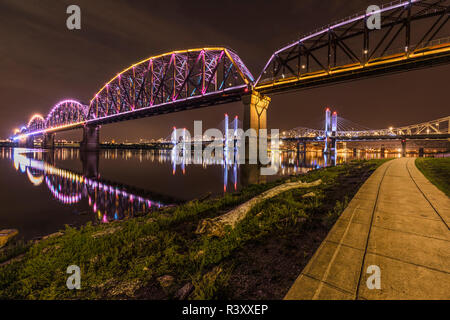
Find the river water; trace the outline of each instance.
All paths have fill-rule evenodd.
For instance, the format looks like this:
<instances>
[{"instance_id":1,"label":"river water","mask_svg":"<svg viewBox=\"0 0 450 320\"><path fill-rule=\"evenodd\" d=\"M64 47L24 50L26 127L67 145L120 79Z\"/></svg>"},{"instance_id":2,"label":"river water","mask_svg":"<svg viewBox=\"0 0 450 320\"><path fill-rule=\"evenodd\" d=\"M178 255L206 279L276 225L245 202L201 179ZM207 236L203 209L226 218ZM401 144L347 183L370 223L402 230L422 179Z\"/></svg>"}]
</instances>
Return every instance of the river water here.
<instances>
[{"instance_id":1,"label":"river water","mask_svg":"<svg viewBox=\"0 0 450 320\"><path fill-rule=\"evenodd\" d=\"M113 149L103 150L98 153L81 153L76 149L63 148L50 151L35 149L11 148L0 148L0 229L14 228L19 230L19 237L26 240L35 238L58 231L66 225L79 226L89 221L96 223L105 223L126 218L164 206L171 205L194 199L201 199L208 195L217 196L225 193L238 191L245 185L270 181L285 176L305 173L312 169L342 163L357 158L378 158L381 154L339 154L335 157L325 156L320 152L310 152L298 154L294 152L278 152L271 157L278 165L277 174L269 176L262 176L257 165L238 165L226 160L211 161L207 162L176 158L171 151L151 150L121 150Z\"/></svg>"}]
</instances>

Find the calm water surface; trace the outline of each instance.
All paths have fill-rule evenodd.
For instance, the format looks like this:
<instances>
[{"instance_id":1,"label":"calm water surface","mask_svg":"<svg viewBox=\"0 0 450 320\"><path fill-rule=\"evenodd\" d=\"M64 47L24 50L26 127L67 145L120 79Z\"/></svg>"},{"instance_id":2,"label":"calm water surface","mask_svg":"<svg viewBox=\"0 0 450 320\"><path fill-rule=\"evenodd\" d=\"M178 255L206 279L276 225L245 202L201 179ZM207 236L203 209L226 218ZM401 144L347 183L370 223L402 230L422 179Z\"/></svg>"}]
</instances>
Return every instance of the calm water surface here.
<instances>
[{"instance_id":1,"label":"calm water surface","mask_svg":"<svg viewBox=\"0 0 450 320\"><path fill-rule=\"evenodd\" d=\"M98 223L105 223L126 218L141 212L148 212L153 209L203 197L208 194L215 196L240 190L245 185L270 181L286 175L301 174L313 169L345 162L355 158L352 154L338 154L336 159L313 152L298 155L294 152L280 152L272 155L280 168L275 176L260 176L258 166L228 164L223 160L205 163L198 161L177 158L169 151L137 150L103 150L98 153L81 153L76 149L57 149L53 152L36 149L8 148L0 148L0 229L13 228L18 229L21 239L31 239L58 231L66 225L78 226L90 221ZM379 154L357 154L357 158L378 158Z\"/></svg>"}]
</instances>

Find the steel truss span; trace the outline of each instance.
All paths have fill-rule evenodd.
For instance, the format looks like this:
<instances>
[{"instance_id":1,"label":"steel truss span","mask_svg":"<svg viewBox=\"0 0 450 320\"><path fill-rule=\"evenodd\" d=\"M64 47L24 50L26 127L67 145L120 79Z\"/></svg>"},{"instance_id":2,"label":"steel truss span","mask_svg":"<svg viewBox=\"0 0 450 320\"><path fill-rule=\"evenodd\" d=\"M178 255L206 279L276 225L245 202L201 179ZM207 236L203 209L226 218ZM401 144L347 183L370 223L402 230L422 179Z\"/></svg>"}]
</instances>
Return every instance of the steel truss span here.
<instances>
[{"instance_id":1,"label":"steel truss span","mask_svg":"<svg viewBox=\"0 0 450 320\"><path fill-rule=\"evenodd\" d=\"M77 101L73 100L66 100L60 102L53 107L47 116L45 123L45 128L48 129L59 128L71 126L84 123L87 119L87 106Z\"/></svg>"},{"instance_id":2,"label":"steel truss span","mask_svg":"<svg viewBox=\"0 0 450 320\"><path fill-rule=\"evenodd\" d=\"M67 130L87 125L95 125L148 116L155 114L173 112L198 107L240 100L243 94L248 91L255 79L237 54L229 48L221 47L206 48L177 51L151 57L133 65L119 73L99 90L88 105L74 100L68 100L62 101L55 105L45 119L39 115L33 116L26 127L21 129L20 136L40 134L47 132Z\"/></svg>"},{"instance_id":3,"label":"steel truss span","mask_svg":"<svg viewBox=\"0 0 450 320\"><path fill-rule=\"evenodd\" d=\"M275 52L268 61L255 83L255 89L266 94L323 85L333 82L346 81L364 77L393 72L397 72L450 62L450 26L448 22L450 9L450 0L403 0L392 2L382 7L379 13L381 17L381 29L368 29L367 20L371 18L364 12L338 23L324 27Z\"/></svg>"},{"instance_id":4,"label":"steel truss span","mask_svg":"<svg viewBox=\"0 0 450 320\"><path fill-rule=\"evenodd\" d=\"M227 101L237 94L242 95L255 79L236 53L228 48L220 47L208 48L176 51L149 58L131 66L117 75L100 90L90 102L88 114L88 122L104 122L121 120L128 117L143 116L159 111L172 113L177 105L183 108L198 102L207 97L209 105L217 104L222 100ZM168 105L170 110L161 110Z\"/></svg>"}]
</instances>

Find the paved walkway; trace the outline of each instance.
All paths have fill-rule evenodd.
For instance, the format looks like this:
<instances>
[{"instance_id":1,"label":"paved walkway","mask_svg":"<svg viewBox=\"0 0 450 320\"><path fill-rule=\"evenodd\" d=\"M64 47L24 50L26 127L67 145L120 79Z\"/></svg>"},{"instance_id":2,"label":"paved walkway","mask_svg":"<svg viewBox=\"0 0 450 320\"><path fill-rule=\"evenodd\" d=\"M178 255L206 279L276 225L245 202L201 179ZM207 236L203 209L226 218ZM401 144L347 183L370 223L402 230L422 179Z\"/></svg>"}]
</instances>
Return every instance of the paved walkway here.
<instances>
[{"instance_id":1,"label":"paved walkway","mask_svg":"<svg viewBox=\"0 0 450 320\"><path fill-rule=\"evenodd\" d=\"M427 180L416 167L412 158L401 158L387 162L375 171L357 193L284 298L286 299L450 299L450 199ZM367 268L373 264L381 269L381 289L369 289L366 283L371 274L367 273Z\"/></svg>"}]
</instances>

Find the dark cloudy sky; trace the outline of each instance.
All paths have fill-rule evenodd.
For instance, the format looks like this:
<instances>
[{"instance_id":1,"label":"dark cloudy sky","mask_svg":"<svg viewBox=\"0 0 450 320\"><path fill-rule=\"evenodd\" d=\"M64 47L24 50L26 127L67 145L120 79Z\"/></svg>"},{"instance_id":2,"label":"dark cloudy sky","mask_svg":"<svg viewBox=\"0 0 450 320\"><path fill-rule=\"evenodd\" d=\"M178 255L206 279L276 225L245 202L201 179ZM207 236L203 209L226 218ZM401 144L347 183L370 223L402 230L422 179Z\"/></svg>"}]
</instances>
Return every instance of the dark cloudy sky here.
<instances>
[{"instance_id":1,"label":"dark cloudy sky","mask_svg":"<svg viewBox=\"0 0 450 320\"><path fill-rule=\"evenodd\" d=\"M274 1L254 0L192 0L188 1L158 0L139 1L135 0L0 0L0 137L8 137L14 128L26 123L33 113L46 114L52 105L65 98L73 98L87 102L104 83L124 68L146 57L171 50L216 45L229 46L237 52L256 77L273 51L316 28L365 9L369 4L380 4L379 0L278 0ZM393 125L405 125L449 115L448 91L450 66L429 69L274 96L269 109L269 127L284 129L300 126L313 126L321 117L325 106L334 106L343 117L371 128L383 128ZM204 120L207 127L217 126L227 111L230 115L242 114L241 103L214 107L109 125L102 128L102 138L120 140L167 136L172 126L190 127L194 120ZM80 5L82 12L82 30L70 32L66 27L66 7L71 4Z\"/></svg>"}]
</instances>

